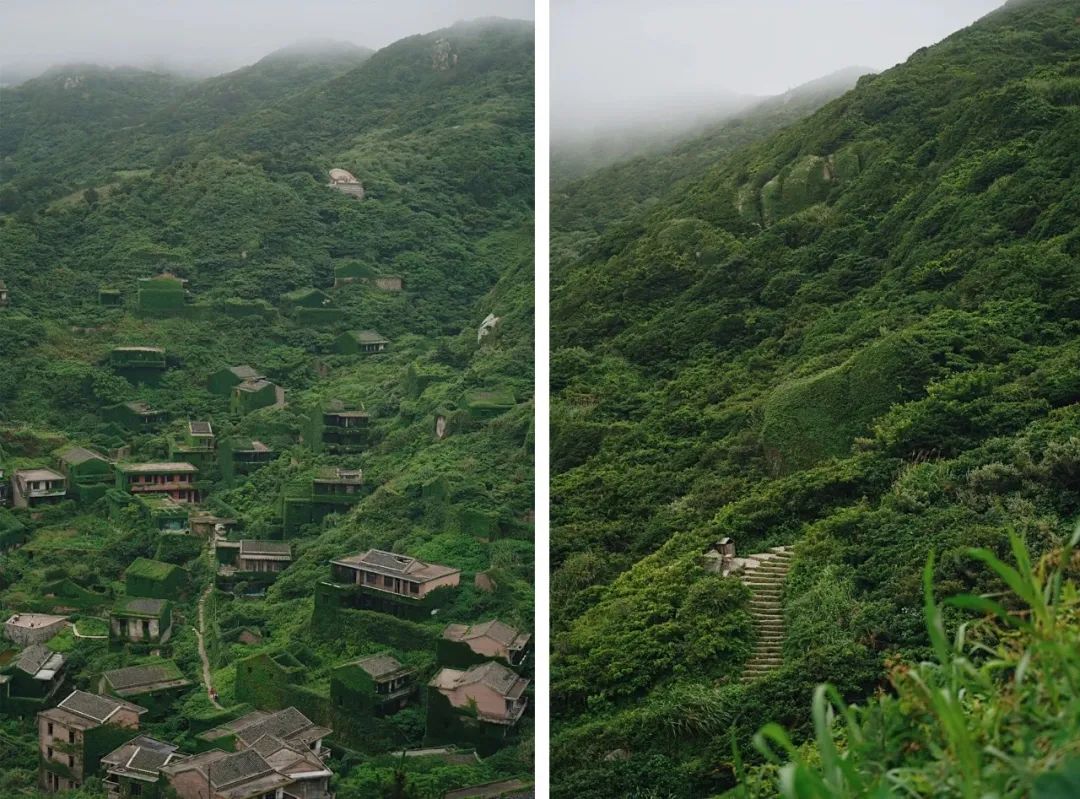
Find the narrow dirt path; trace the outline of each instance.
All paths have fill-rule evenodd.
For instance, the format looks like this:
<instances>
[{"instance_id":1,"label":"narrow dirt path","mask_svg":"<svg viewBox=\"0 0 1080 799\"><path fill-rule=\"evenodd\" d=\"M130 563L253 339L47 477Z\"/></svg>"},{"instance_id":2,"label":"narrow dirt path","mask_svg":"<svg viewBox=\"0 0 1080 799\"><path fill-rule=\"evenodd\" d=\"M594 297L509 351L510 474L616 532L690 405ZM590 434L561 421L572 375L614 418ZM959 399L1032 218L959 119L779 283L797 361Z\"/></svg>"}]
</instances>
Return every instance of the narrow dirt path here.
<instances>
[{"instance_id":1,"label":"narrow dirt path","mask_svg":"<svg viewBox=\"0 0 1080 799\"><path fill-rule=\"evenodd\" d=\"M198 626L194 629L198 640L198 650L202 665L202 678L208 697L213 705L218 709L224 709L214 697L215 693L212 686L210 665L204 642L205 618L205 604L214 587L212 581L200 597L198 604Z\"/></svg>"}]
</instances>

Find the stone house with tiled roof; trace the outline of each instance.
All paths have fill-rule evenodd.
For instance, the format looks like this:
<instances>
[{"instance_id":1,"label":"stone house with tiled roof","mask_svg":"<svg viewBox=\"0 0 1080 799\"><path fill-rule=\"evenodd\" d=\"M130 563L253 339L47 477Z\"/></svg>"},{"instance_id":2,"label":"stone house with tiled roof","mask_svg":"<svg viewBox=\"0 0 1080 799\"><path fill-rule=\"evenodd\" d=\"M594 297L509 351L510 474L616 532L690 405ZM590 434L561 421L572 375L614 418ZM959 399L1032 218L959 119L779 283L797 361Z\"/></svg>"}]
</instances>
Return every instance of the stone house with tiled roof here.
<instances>
[{"instance_id":1,"label":"stone house with tiled roof","mask_svg":"<svg viewBox=\"0 0 1080 799\"><path fill-rule=\"evenodd\" d=\"M146 736L138 736L101 758L101 765L106 771L103 783L109 799L125 799L130 796L142 799L157 799L161 794L161 768L174 762L185 759L189 756L179 751L176 745Z\"/></svg>"},{"instance_id":2,"label":"stone house with tiled roof","mask_svg":"<svg viewBox=\"0 0 1080 799\"><path fill-rule=\"evenodd\" d=\"M443 630L442 639L467 646L474 654L486 658L499 658L511 665L519 665L525 657L531 638L529 634L520 632L516 629L498 620L491 620L486 622L472 625L450 624Z\"/></svg>"},{"instance_id":3,"label":"stone house with tiled roof","mask_svg":"<svg viewBox=\"0 0 1080 799\"><path fill-rule=\"evenodd\" d=\"M119 744L135 736L130 732L139 728L141 716L147 713L146 709L123 700L75 690L55 707L38 713L39 773L38 784L40 789L50 792L80 788L86 777L95 773L101 758Z\"/></svg>"},{"instance_id":4,"label":"stone house with tiled roof","mask_svg":"<svg viewBox=\"0 0 1080 799\"><path fill-rule=\"evenodd\" d=\"M445 696L454 708L474 713L478 720L493 724L512 726L521 718L528 704L524 694L530 682L498 662L489 661L464 671L442 668L428 684L430 688Z\"/></svg>"}]
</instances>

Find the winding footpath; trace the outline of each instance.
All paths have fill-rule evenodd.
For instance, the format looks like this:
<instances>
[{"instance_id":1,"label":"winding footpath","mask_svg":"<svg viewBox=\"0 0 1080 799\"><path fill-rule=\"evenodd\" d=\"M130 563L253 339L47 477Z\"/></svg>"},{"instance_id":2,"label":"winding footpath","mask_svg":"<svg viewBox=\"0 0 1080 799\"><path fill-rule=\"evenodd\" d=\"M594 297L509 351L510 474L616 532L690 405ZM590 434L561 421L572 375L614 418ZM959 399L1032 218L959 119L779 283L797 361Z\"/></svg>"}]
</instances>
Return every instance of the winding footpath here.
<instances>
[{"instance_id":1,"label":"winding footpath","mask_svg":"<svg viewBox=\"0 0 1080 799\"><path fill-rule=\"evenodd\" d=\"M195 633L198 640L198 649L202 667L202 679L209 699L216 709L223 709L222 705L216 700L212 684L210 662L204 645L205 617L205 604L214 587L212 581L200 597L198 604L198 625L195 629Z\"/></svg>"}]
</instances>

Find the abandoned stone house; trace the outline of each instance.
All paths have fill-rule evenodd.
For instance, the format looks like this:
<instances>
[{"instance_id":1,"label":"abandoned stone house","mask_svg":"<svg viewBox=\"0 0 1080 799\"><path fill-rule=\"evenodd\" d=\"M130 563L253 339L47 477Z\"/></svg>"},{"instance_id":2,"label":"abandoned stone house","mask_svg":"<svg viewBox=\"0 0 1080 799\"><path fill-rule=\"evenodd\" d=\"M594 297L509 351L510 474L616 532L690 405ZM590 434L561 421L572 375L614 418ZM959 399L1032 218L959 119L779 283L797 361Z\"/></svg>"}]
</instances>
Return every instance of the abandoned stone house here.
<instances>
[{"instance_id":1,"label":"abandoned stone house","mask_svg":"<svg viewBox=\"0 0 1080 799\"><path fill-rule=\"evenodd\" d=\"M120 370L139 369L166 369L166 357L164 348L151 346L120 346L112 349L110 355L110 364L115 368Z\"/></svg>"},{"instance_id":2,"label":"abandoned stone house","mask_svg":"<svg viewBox=\"0 0 1080 799\"><path fill-rule=\"evenodd\" d=\"M192 681L186 678L173 661L164 660L157 662L111 670L103 672L98 682L98 690L100 695L111 695L118 698L136 702L143 706L148 705L148 699L168 695L174 695L193 685Z\"/></svg>"},{"instance_id":3,"label":"abandoned stone house","mask_svg":"<svg viewBox=\"0 0 1080 799\"><path fill-rule=\"evenodd\" d=\"M320 409L315 409L313 421L316 428L312 434L316 450L325 449L334 452L355 452L363 450L367 443L370 431L370 415L361 407L338 400L330 400Z\"/></svg>"},{"instance_id":4,"label":"abandoned stone house","mask_svg":"<svg viewBox=\"0 0 1080 799\"><path fill-rule=\"evenodd\" d=\"M21 714L43 707L61 688L66 678L65 670L66 660L63 654L52 651L42 643L35 643L22 650L15 658L0 669L0 711L9 710Z\"/></svg>"},{"instance_id":5,"label":"abandoned stone house","mask_svg":"<svg viewBox=\"0 0 1080 799\"><path fill-rule=\"evenodd\" d=\"M37 469L15 470L12 481L12 500L15 507L31 508L63 501L67 493L67 477L49 468L35 468Z\"/></svg>"},{"instance_id":6,"label":"abandoned stone house","mask_svg":"<svg viewBox=\"0 0 1080 799\"><path fill-rule=\"evenodd\" d=\"M191 532L197 535L207 537L217 535L225 535L231 527L235 527L238 522L235 518L221 517L208 513L200 512L189 515L189 523Z\"/></svg>"},{"instance_id":7,"label":"abandoned stone house","mask_svg":"<svg viewBox=\"0 0 1080 799\"><path fill-rule=\"evenodd\" d=\"M49 792L78 789L86 777L95 773L100 762L98 752L101 741L108 740L116 728L138 729L141 716L146 713L146 709L122 700L75 690L56 706L38 713L39 777L39 788Z\"/></svg>"},{"instance_id":8,"label":"abandoned stone house","mask_svg":"<svg viewBox=\"0 0 1080 799\"><path fill-rule=\"evenodd\" d=\"M243 539L239 541L229 541L219 540L214 543L221 569L231 573L239 572L274 573L282 571L292 562L291 545L285 541Z\"/></svg>"},{"instance_id":9,"label":"abandoned stone house","mask_svg":"<svg viewBox=\"0 0 1080 799\"><path fill-rule=\"evenodd\" d=\"M228 398L236 386L248 380L256 380L265 378L265 375L248 365L238 365L223 368L212 374L208 381L208 390L215 395Z\"/></svg>"},{"instance_id":10,"label":"abandoned stone house","mask_svg":"<svg viewBox=\"0 0 1080 799\"><path fill-rule=\"evenodd\" d=\"M377 703L377 715L389 715L405 707L417 689L416 669L403 665L394 657L385 653L362 658L351 663L368 675L374 684Z\"/></svg>"},{"instance_id":11,"label":"abandoned stone house","mask_svg":"<svg viewBox=\"0 0 1080 799\"><path fill-rule=\"evenodd\" d=\"M161 768L190 756L180 752L176 745L146 736L137 736L101 758L100 765L105 771L103 782L108 799L127 799L131 797L158 799L161 795Z\"/></svg>"},{"instance_id":12,"label":"abandoned stone house","mask_svg":"<svg viewBox=\"0 0 1080 799\"><path fill-rule=\"evenodd\" d=\"M349 331L342 334L336 339L335 346L338 353L347 355L356 354L375 354L385 352L390 344L389 340L375 330L361 330L359 331Z\"/></svg>"},{"instance_id":13,"label":"abandoned stone house","mask_svg":"<svg viewBox=\"0 0 1080 799\"><path fill-rule=\"evenodd\" d=\"M163 494L178 502L198 502L201 494L195 484L198 468L187 462L166 462L164 463L125 463L116 465L116 488L132 494Z\"/></svg>"},{"instance_id":14,"label":"abandoned stone house","mask_svg":"<svg viewBox=\"0 0 1080 799\"><path fill-rule=\"evenodd\" d=\"M272 382L262 378L253 378L241 382L232 389L230 404L231 412L239 414L246 414L262 408L276 405L280 406L284 404L284 390Z\"/></svg>"},{"instance_id":15,"label":"abandoned stone house","mask_svg":"<svg viewBox=\"0 0 1080 799\"><path fill-rule=\"evenodd\" d=\"M474 625L450 624L442 631L442 637L447 640L464 644L476 654L491 658L500 658L513 665L519 665L525 657L531 638L529 634L521 632L497 619Z\"/></svg>"},{"instance_id":16,"label":"abandoned stone house","mask_svg":"<svg viewBox=\"0 0 1080 799\"><path fill-rule=\"evenodd\" d=\"M172 605L169 600L157 598L142 598L122 597L109 613L109 629L110 641L120 643L140 644L150 646L166 644L171 637L173 629L172 612Z\"/></svg>"},{"instance_id":17,"label":"abandoned stone house","mask_svg":"<svg viewBox=\"0 0 1080 799\"><path fill-rule=\"evenodd\" d=\"M334 799L328 783L333 774L322 761L309 750L286 742L267 733L249 749L231 753L214 749L163 765L158 769L178 799Z\"/></svg>"},{"instance_id":18,"label":"abandoned stone house","mask_svg":"<svg viewBox=\"0 0 1080 799\"><path fill-rule=\"evenodd\" d=\"M447 668L441 669L428 684L430 688L443 695L455 709L474 711L477 719L487 723L512 726L521 718L527 706L525 694L529 681L496 661L488 661L463 671Z\"/></svg>"},{"instance_id":19,"label":"abandoned stone house","mask_svg":"<svg viewBox=\"0 0 1080 799\"><path fill-rule=\"evenodd\" d=\"M68 478L68 490L79 502L88 503L100 499L114 482L113 468L111 463L101 454L87 448L75 446L60 450L56 454L58 469Z\"/></svg>"},{"instance_id":20,"label":"abandoned stone house","mask_svg":"<svg viewBox=\"0 0 1080 799\"><path fill-rule=\"evenodd\" d=\"M333 577L336 581L353 584L368 589L413 599L422 599L435 589L459 586L461 570L447 566L427 563L411 557L374 549L362 553L331 561Z\"/></svg>"},{"instance_id":21,"label":"abandoned stone house","mask_svg":"<svg viewBox=\"0 0 1080 799\"><path fill-rule=\"evenodd\" d=\"M294 747L301 747L312 752L322 759L329 754L322 741L333 732L329 729L316 724L293 706L278 711L270 712L256 710L197 735L200 741L213 744L233 740L238 751L249 749L265 736L270 735Z\"/></svg>"},{"instance_id":22,"label":"abandoned stone house","mask_svg":"<svg viewBox=\"0 0 1080 799\"><path fill-rule=\"evenodd\" d=\"M147 403L143 401L131 401L105 408L105 415L109 420L117 423L130 430L150 430L168 420L167 412L154 409Z\"/></svg>"},{"instance_id":23,"label":"abandoned stone house","mask_svg":"<svg viewBox=\"0 0 1080 799\"><path fill-rule=\"evenodd\" d=\"M350 501L359 499L364 483L363 471L359 469L345 469L333 467L318 470L312 481L312 498L318 501L339 499L343 498Z\"/></svg>"},{"instance_id":24,"label":"abandoned stone house","mask_svg":"<svg viewBox=\"0 0 1080 799\"><path fill-rule=\"evenodd\" d=\"M7 619L4 626L4 636L9 640L23 647L46 642L68 626L67 616L36 613L16 613Z\"/></svg>"}]
</instances>

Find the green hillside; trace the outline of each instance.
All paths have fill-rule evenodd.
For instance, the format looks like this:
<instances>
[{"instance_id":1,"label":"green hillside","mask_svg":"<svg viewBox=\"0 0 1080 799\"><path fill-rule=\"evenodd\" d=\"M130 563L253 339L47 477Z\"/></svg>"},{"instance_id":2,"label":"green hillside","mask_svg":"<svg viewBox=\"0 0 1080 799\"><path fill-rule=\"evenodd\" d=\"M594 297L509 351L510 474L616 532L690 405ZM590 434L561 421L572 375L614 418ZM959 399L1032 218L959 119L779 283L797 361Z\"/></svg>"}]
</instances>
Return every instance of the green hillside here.
<instances>
[{"instance_id":1,"label":"green hillside","mask_svg":"<svg viewBox=\"0 0 1080 799\"><path fill-rule=\"evenodd\" d=\"M923 619L922 569L932 551L937 595L1001 590L1001 583L966 557L970 546L1008 553L1007 529L1015 530L1037 558L1064 541L1080 510L1080 319L1080 207L1076 188L1080 159L1080 5L1070 0L1014 2L880 75L863 76L854 89L806 118L718 159L650 207L639 209L633 182L597 184L595 196L628 213L586 236L574 213L555 216L552 316L554 794L559 797L710 796L735 784L734 746L748 762L760 757L751 736L768 721L780 723L801 743L810 731L813 686L830 681L845 700L865 699L885 684L886 668L924 659L932 652ZM757 635L747 616L749 594L737 579L722 579L701 569L704 550L728 536L742 555L793 545L795 559L782 594L782 666L762 677L741 681ZM951 606L944 614L950 630L966 615Z\"/></svg>"},{"instance_id":2,"label":"green hillside","mask_svg":"<svg viewBox=\"0 0 1080 799\"><path fill-rule=\"evenodd\" d=\"M408 38L375 52L322 45L286 51L218 79L178 83L170 96L143 103L125 75L103 74L92 105L102 116L71 135L50 116L77 112L87 101L33 81L10 91L29 132L4 138L5 194L17 201L0 220L1 275L11 294L0 319L0 467L55 466L53 453L71 443L108 453L128 445L123 461L168 461L202 457L182 449L188 420L211 420L219 447L197 476L206 512L238 521L232 537L290 541L294 560L274 582L246 578L223 587L210 549L194 536L162 535L136 506L115 507L115 497L11 513L26 528L27 544L0 556L0 605L6 610L76 606L76 616L102 617L123 593L123 571L138 557L184 566L191 586L175 603L171 657L194 685L150 732L195 748L194 734L223 720L201 685L196 602L207 588L205 638L214 688L226 709L280 701L253 683L238 684L237 661L261 654L303 665L286 698L309 713L328 712L333 671L352 658L388 651L416 670L422 687L436 670L435 642L446 623L499 619L524 631L533 629L532 457L533 29L529 23L491 19ZM369 548L391 550L462 570L461 587L430 617L408 620L368 611L334 612L316 604L317 584L330 578L329 560ZM375 727L369 738L347 729L331 740L337 797L367 797L394 786L402 764L389 753L425 744L426 688L417 701ZM466 785L531 775L531 716L526 716L500 751L479 761L410 758L405 777L417 795L436 795ZM101 671L139 663L146 655L68 636L49 643L70 653L72 683L93 691ZM284 390L284 402L249 411L209 389L213 375L246 364ZM328 513L309 510L314 477L335 469L363 470L362 498ZM368 413L366 439L351 452L320 443L323 411L329 407ZM12 746L0 756L0 794L35 781L36 751ZM115 347L163 347L166 367L158 373L117 368ZM391 342L382 354L345 354L346 332L374 330ZM249 450L254 440L273 450L268 464L247 473L226 463L232 450ZM167 415L163 423L129 430L122 404L140 401ZM362 201L327 186L330 168L348 169L364 186ZM33 728L29 719L2 728L14 743ZM477 392L509 398L487 409L470 406ZM500 320L481 341L477 329L490 313ZM473 585L479 571L492 578L491 593ZM139 282L166 272L185 282ZM467 752L478 743L465 737L451 742ZM375 281L400 277L401 291Z\"/></svg>"}]
</instances>

